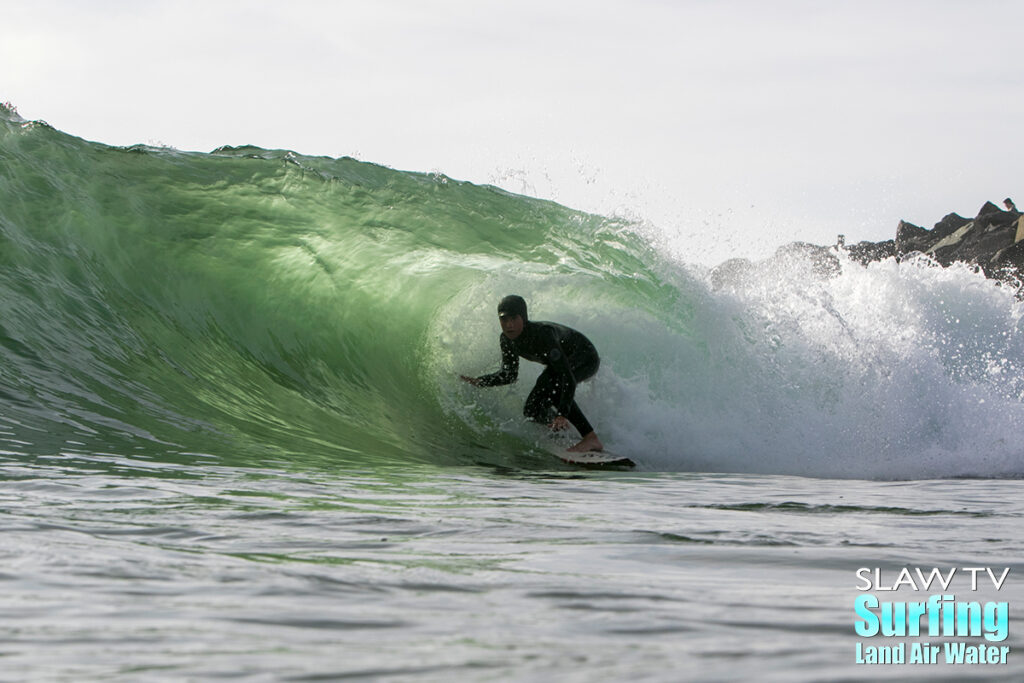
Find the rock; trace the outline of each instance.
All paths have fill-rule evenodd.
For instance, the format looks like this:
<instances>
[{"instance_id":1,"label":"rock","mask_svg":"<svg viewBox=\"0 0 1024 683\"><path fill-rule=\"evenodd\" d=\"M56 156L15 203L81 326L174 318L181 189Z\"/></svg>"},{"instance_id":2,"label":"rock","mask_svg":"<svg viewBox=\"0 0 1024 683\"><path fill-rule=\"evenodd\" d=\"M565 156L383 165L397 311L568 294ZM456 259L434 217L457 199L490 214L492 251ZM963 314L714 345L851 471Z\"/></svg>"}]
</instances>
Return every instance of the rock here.
<instances>
[{"instance_id":1,"label":"rock","mask_svg":"<svg viewBox=\"0 0 1024 683\"><path fill-rule=\"evenodd\" d=\"M978 218L992 214L999 213L1006 213L993 203L987 201L981 208L978 212L977 216Z\"/></svg>"},{"instance_id":2,"label":"rock","mask_svg":"<svg viewBox=\"0 0 1024 683\"><path fill-rule=\"evenodd\" d=\"M933 227L931 233L937 239L945 238L971 221L971 220L963 217L955 213L948 214Z\"/></svg>"},{"instance_id":3,"label":"rock","mask_svg":"<svg viewBox=\"0 0 1024 683\"><path fill-rule=\"evenodd\" d=\"M984 225L987 228L1000 228L1015 224L1020 214L1014 211L1005 211L990 203L986 203L975 219L976 223Z\"/></svg>"},{"instance_id":4,"label":"rock","mask_svg":"<svg viewBox=\"0 0 1024 683\"><path fill-rule=\"evenodd\" d=\"M918 251L926 251L929 246L934 242L931 232L922 227L900 220L897 229L895 244L896 251L901 255Z\"/></svg>"},{"instance_id":5,"label":"rock","mask_svg":"<svg viewBox=\"0 0 1024 683\"><path fill-rule=\"evenodd\" d=\"M974 220L962 226L958 229L944 238L935 243L925 253L934 258L944 265L948 265L956 260L957 251L960 247L966 236L972 231L975 226Z\"/></svg>"},{"instance_id":6,"label":"rock","mask_svg":"<svg viewBox=\"0 0 1024 683\"><path fill-rule=\"evenodd\" d=\"M805 268L809 273L822 278L834 277L842 269L836 252L844 248L851 259L864 265L889 258L903 259L915 253L925 254L943 267L960 262L977 265L986 276L1006 282L1017 288L1020 296L1024 299L1024 216L1014 209L1004 210L987 201L972 220L954 213L948 214L930 230L902 220L898 223L895 239L878 242L863 241L851 247L844 247L842 238L835 247L825 247L797 241L779 248L772 257L756 264L744 259L733 259L722 264L711 272L711 280L715 287L742 282L751 273L780 268Z\"/></svg>"},{"instance_id":7,"label":"rock","mask_svg":"<svg viewBox=\"0 0 1024 683\"><path fill-rule=\"evenodd\" d=\"M1009 274L1020 276L1024 271L1024 242L1019 242L1011 246L1004 248L995 254L991 260L991 265L994 271L1002 271L1002 276Z\"/></svg>"},{"instance_id":8,"label":"rock","mask_svg":"<svg viewBox=\"0 0 1024 683\"><path fill-rule=\"evenodd\" d=\"M985 202L974 219L967 219L955 213L947 214L931 231L903 220L898 223L895 239L876 243L862 242L848 250L850 257L863 264L891 257L903 258L918 251L927 255L944 267L959 262L977 264L988 277L1017 282L1024 277L1024 217L1016 210L1003 210L991 202Z\"/></svg>"},{"instance_id":9,"label":"rock","mask_svg":"<svg viewBox=\"0 0 1024 683\"><path fill-rule=\"evenodd\" d=\"M808 274L817 279L826 279L834 277L842 271L836 247L824 247L804 242L793 242L778 248L772 256L756 263L744 258L729 259L710 271L709 278L712 288L717 290L729 287L743 287L769 274L784 272L795 272Z\"/></svg>"},{"instance_id":10,"label":"rock","mask_svg":"<svg viewBox=\"0 0 1024 683\"><path fill-rule=\"evenodd\" d=\"M809 267L809 272L820 278L828 278L836 276L841 269L836 249L832 247L824 247L804 242L793 242L779 248L767 262L775 267L798 268Z\"/></svg>"},{"instance_id":11,"label":"rock","mask_svg":"<svg viewBox=\"0 0 1024 683\"><path fill-rule=\"evenodd\" d=\"M862 241L848 249L849 256L864 265L873 261L877 261L896 256L897 252L896 244L896 240L888 240L883 242L874 243L866 241Z\"/></svg>"},{"instance_id":12,"label":"rock","mask_svg":"<svg viewBox=\"0 0 1024 683\"><path fill-rule=\"evenodd\" d=\"M1004 211L991 202L986 202L956 248L951 250L938 259L945 265L955 262L975 263L982 267L986 274L991 276L1000 253L1015 244L1017 216L1016 212Z\"/></svg>"}]
</instances>

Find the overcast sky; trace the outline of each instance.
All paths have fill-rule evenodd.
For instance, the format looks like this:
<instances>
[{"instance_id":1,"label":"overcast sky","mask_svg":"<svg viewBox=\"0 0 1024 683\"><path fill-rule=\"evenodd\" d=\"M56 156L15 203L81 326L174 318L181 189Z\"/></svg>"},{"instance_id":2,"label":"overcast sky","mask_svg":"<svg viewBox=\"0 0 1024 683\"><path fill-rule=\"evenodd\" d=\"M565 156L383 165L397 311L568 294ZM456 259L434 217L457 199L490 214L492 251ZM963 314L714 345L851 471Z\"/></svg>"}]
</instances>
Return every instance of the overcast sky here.
<instances>
[{"instance_id":1,"label":"overcast sky","mask_svg":"<svg viewBox=\"0 0 1024 683\"><path fill-rule=\"evenodd\" d=\"M110 144L152 143L205 152L224 144L285 148L312 155L350 156L404 170L431 171L559 201L574 208L646 218L696 261L764 255L779 244L798 239L831 244L839 231L850 241L891 238L900 217L929 227L950 210L972 216L984 201L1018 195L1023 207L1024 3L1013 0L830 1L594 0L416 0L247 2L128 0L0 0L0 99L12 102L24 118L42 119L67 133Z\"/></svg>"}]
</instances>

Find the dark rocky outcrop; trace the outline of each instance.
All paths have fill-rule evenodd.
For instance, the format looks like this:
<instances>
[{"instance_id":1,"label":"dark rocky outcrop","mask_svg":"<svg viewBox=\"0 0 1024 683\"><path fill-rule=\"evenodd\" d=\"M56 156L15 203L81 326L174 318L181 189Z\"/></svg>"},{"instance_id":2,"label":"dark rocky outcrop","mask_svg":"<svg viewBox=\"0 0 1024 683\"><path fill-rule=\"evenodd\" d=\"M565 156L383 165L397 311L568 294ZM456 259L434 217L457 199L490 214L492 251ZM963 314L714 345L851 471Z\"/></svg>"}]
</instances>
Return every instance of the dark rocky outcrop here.
<instances>
[{"instance_id":1,"label":"dark rocky outcrop","mask_svg":"<svg viewBox=\"0 0 1024 683\"><path fill-rule=\"evenodd\" d=\"M929 231L901 221L897 229L894 257L901 258L920 253L930 257L943 266L959 262L977 265L988 277L1018 276L1024 266L1024 247L1015 246L1024 235L1024 224L1021 220L1021 214L1015 210L1004 210L987 201L972 220L953 213L946 216Z\"/></svg>"},{"instance_id":2,"label":"dark rocky outcrop","mask_svg":"<svg viewBox=\"0 0 1024 683\"><path fill-rule=\"evenodd\" d=\"M929 230L902 220L897 225L895 239L878 242L863 241L851 246L844 245L842 237L836 246L827 247L798 242L783 246L770 258L756 265L745 259L733 259L722 264L711 272L713 286L719 287L756 268L780 266L797 260L803 264L809 264L810 272L817 277L830 277L839 271L837 248L842 246L852 259L863 264L894 257L901 260L922 254L944 267L958 262L976 265L986 276L1015 284L1024 297L1024 217L1013 206L1006 211L987 201L972 220L951 212Z\"/></svg>"},{"instance_id":3,"label":"dark rocky outcrop","mask_svg":"<svg viewBox=\"0 0 1024 683\"><path fill-rule=\"evenodd\" d=\"M872 261L876 261L895 256L897 253L897 245L895 240L888 240L886 241L874 243L865 241L849 247L848 252L851 257L865 265Z\"/></svg>"},{"instance_id":4,"label":"dark rocky outcrop","mask_svg":"<svg viewBox=\"0 0 1024 683\"><path fill-rule=\"evenodd\" d=\"M863 241L845 248L852 259L864 264L893 257L901 260L916 255L925 255L944 267L958 262L976 265L986 276L1019 283L1024 281L1024 216L1013 207L1005 210L987 201L972 220L951 212L929 230L903 220L898 223L894 239L878 242ZM791 253L795 250L806 255L816 254L813 258L816 274L832 269L836 247L817 247L801 243L795 243L781 248L774 258L784 253Z\"/></svg>"}]
</instances>

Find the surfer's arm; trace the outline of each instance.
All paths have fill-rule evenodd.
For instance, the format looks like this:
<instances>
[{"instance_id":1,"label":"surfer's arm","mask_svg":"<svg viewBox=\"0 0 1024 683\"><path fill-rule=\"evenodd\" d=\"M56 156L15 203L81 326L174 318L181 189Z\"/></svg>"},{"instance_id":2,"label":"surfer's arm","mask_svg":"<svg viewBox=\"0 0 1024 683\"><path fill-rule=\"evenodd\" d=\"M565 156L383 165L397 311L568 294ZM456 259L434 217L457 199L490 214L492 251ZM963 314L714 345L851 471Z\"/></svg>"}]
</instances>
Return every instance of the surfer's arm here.
<instances>
[{"instance_id":1,"label":"surfer's arm","mask_svg":"<svg viewBox=\"0 0 1024 683\"><path fill-rule=\"evenodd\" d=\"M502 335L500 341L502 356L501 369L497 372L475 378L474 385L482 387L499 386L513 383L518 379L519 358L512 345L511 341Z\"/></svg>"}]
</instances>

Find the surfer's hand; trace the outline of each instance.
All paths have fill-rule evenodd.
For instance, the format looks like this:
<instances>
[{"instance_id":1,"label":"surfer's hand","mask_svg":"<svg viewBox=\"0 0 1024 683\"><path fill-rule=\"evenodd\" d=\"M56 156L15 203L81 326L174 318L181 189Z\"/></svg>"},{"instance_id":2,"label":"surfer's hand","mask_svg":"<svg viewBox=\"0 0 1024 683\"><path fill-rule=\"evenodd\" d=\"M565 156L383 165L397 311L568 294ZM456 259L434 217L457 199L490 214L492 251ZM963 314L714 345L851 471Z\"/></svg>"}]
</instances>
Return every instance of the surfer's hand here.
<instances>
[{"instance_id":1,"label":"surfer's hand","mask_svg":"<svg viewBox=\"0 0 1024 683\"><path fill-rule=\"evenodd\" d=\"M552 431L562 431L567 429L569 425L567 418L563 416L559 415L552 422L549 426Z\"/></svg>"},{"instance_id":2,"label":"surfer's hand","mask_svg":"<svg viewBox=\"0 0 1024 683\"><path fill-rule=\"evenodd\" d=\"M481 381L477 378L464 375L459 375L461 380L474 386L479 386Z\"/></svg>"}]
</instances>

